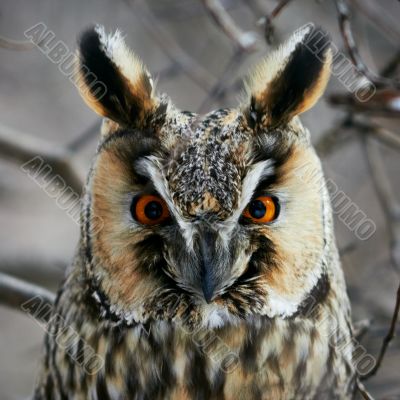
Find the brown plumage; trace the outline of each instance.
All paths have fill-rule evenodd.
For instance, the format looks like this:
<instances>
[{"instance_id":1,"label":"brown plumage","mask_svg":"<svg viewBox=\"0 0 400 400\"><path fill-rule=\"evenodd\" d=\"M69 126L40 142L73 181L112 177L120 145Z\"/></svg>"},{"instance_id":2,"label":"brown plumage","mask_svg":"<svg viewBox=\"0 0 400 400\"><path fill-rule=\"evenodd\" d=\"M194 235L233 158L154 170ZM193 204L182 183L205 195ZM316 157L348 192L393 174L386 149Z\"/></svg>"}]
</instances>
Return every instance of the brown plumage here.
<instances>
[{"instance_id":1,"label":"brown plumage","mask_svg":"<svg viewBox=\"0 0 400 400\"><path fill-rule=\"evenodd\" d=\"M329 199L319 161L311 145L308 132L296 116L311 107L322 94L328 80L331 56L327 39L309 24L297 32L258 67L247 82L248 97L239 108L217 110L203 116L177 110L166 97L156 95L148 72L126 47L119 33L107 37L100 26L89 30L81 38L78 69L82 96L93 109L105 117L100 143L88 178L82 210L81 240L74 262L59 292L46 337L43 366L34 399L340 399L351 399L356 375L352 359L352 340L349 304L334 238ZM90 71L108 90L98 97L86 71Z\"/></svg>"}]
</instances>

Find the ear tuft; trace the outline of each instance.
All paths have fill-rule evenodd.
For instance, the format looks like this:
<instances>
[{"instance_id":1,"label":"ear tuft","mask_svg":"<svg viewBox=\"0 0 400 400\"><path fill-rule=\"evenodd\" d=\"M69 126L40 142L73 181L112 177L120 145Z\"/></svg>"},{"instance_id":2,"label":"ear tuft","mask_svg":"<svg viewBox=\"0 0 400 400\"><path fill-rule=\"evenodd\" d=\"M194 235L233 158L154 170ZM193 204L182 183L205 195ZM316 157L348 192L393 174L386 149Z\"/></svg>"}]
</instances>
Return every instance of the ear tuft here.
<instances>
[{"instance_id":1,"label":"ear tuft","mask_svg":"<svg viewBox=\"0 0 400 400\"><path fill-rule=\"evenodd\" d=\"M261 64L257 66L247 83L248 92L251 98L251 114L256 116L258 122L267 127L273 127L279 124L287 122L295 116L311 108L323 93L329 79L332 56L329 35L312 24L308 24L295 32L286 43L270 54Z\"/></svg>"},{"instance_id":2,"label":"ear tuft","mask_svg":"<svg viewBox=\"0 0 400 400\"><path fill-rule=\"evenodd\" d=\"M150 74L138 58L128 49L119 30L108 36L100 25L88 29L80 36L77 69L78 83L81 95L87 104L97 113L125 126L140 126L145 124L147 118L154 110L157 102L153 96L153 86Z\"/></svg>"}]
</instances>

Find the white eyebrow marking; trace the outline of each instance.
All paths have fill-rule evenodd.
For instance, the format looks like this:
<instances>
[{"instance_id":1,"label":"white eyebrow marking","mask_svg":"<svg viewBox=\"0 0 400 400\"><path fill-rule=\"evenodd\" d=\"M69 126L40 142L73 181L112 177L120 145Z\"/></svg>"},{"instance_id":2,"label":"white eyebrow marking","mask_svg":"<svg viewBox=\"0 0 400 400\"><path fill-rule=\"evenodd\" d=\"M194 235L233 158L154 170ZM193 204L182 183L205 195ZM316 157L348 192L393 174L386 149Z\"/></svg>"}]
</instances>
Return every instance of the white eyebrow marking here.
<instances>
[{"instance_id":1,"label":"white eyebrow marking","mask_svg":"<svg viewBox=\"0 0 400 400\"><path fill-rule=\"evenodd\" d=\"M186 221L175 206L168 190L166 180L162 172L161 160L154 156L149 156L137 162L137 168L143 173L151 179L157 191L163 198L166 202L171 212L174 216L180 228L188 249L192 251L193 247L194 225L190 222Z\"/></svg>"},{"instance_id":2,"label":"white eyebrow marking","mask_svg":"<svg viewBox=\"0 0 400 400\"><path fill-rule=\"evenodd\" d=\"M272 176L275 170L273 160L264 160L253 165L243 180L241 194L238 207L232 215L224 221L221 225L220 235L225 245L229 245L231 234L239 218L251 199L257 186L261 180L268 176Z\"/></svg>"},{"instance_id":3,"label":"white eyebrow marking","mask_svg":"<svg viewBox=\"0 0 400 400\"><path fill-rule=\"evenodd\" d=\"M274 162L271 160L265 160L258 163L254 164L251 170L247 174L243 181L242 188L241 197L239 202L239 206L237 212L241 214L247 205L250 201L253 195L256 188L260 182L260 181L269 176L271 176L275 173Z\"/></svg>"}]
</instances>

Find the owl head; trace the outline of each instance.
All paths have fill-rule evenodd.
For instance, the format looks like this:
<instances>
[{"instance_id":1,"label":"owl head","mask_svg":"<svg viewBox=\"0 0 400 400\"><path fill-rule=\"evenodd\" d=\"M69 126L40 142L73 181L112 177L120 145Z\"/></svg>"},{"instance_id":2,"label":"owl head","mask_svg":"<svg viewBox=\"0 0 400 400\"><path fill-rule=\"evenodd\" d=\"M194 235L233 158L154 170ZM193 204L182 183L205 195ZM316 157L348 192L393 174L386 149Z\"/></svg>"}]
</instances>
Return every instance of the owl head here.
<instances>
[{"instance_id":1,"label":"owl head","mask_svg":"<svg viewBox=\"0 0 400 400\"><path fill-rule=\"evenodd\" d=\"M300 123L298 115L312 107L324 91L330 74L331 54L326 34L309 24L295 32L288 41L265 58L246 79L246 98L235 108L214 110L205 115L178 110L165 95L157 95L150 74L141 62L126 46L120 32L108 36L98 25L84 32L79 45L78 80L81 94L91 108L104 117L101 138L88 180L82 223L83 250L86 262L85 272L91 291L104 315L115 321L127 324L155 320L194 321L213 327L257 316L290 318L298 314L308 301L325 295L329 287L328 243L332 241L329 203L318 159L310 143L309 133Z\"/></svg>"}]
</instances>

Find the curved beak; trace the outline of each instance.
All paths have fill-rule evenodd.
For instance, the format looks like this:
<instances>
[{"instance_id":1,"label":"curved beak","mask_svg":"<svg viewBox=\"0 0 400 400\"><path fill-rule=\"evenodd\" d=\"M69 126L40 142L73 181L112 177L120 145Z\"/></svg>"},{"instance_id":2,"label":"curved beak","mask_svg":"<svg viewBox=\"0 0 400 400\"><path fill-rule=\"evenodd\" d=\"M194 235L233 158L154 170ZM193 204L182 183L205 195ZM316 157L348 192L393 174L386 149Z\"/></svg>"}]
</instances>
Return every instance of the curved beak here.
<instances>
[{"instance_id":1,"label":"curved beak","mask_svg":"<svg viewBox=\"0 0 400 400\"><path fill-rule=\"evenodd\" d=\"M217 264L215 247L216 247L217 234L218 233L208 228L201 230L199 241L200 261L200 270L201 286L206 302L209 303L213 300L216 287L218 286L217 271Z\"/></svg>"}]
</instances>

